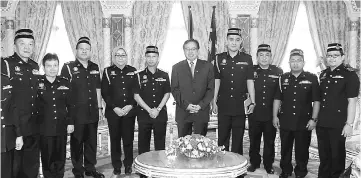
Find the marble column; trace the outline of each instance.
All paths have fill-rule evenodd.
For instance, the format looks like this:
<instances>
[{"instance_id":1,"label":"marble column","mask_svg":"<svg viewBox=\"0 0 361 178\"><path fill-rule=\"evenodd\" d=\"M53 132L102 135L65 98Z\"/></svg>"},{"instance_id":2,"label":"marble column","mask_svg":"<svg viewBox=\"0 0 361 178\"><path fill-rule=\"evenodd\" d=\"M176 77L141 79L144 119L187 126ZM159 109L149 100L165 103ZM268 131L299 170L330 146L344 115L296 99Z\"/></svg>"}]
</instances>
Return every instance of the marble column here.
<instances>
[{"instance_id":1,"label":"marble column","mask_svg":"<svg viewBox=\"0 0 361 178\"><path fill-rule=\"evenodd\" d=\"M254 16L251 16L251 27L250 34L251 50L250 50L253 62L253 64L255 64L257 63L257 59L256 55L258 46L258 33L257 35L258 27L258 17Z\"/></svg>"},{"instance_id":2,"label":"marble column","mask_svg":"<svg viewBox=\"0 0 361 178\"><path fill-rule=\"evenodd\" d=\"M103 33L104 39L103 43L104 49L104 57L102 66L105 68L111 65L111 58L110 35L110 25L111 21L110 18L110 14L106 13L105 12L102 19Z\"/></svg>"},{"instance_id":3,"label":"marble column","mask_svg":"<svg viewBox=\"0 0 361 178\"><path fill-rule=\"evenodd\" d=\"M357 50L357 32L359 24L358 17L350 17L350 24L349 39L348 60L350 61L348 61L351 66L355 68L356 66Z\"/></svg>"},{"instance_id":4,"label":"marble column","mask_svg":"<svg viewBox=\"0 0 361 178\"><path fill-rule=\"evenodd\" d=\"M132 27L132 18L129 16L125 16L124 18L125 22L124 31L124 46L127 52L129 57L128 56L128 64L133 66L133 61L130 57L131 55L132 57Z\"/></svg>"},{"instance_id":5,"label":"marble column","mask_svg":"<svg viewBox=\"0 0 361 178\"><path fill-rule=\"evenodd\" d=\"M14 31L15 27L14 17L10 17L6 17L5 26L6 31L5 34L6 35L5 37L6 43L3 44L6 44L6 48L4 45L6 56L8 56L13 55L14 51L14 47L13 49L14 44L15 30Z\"/></svg>"}]
</instances>

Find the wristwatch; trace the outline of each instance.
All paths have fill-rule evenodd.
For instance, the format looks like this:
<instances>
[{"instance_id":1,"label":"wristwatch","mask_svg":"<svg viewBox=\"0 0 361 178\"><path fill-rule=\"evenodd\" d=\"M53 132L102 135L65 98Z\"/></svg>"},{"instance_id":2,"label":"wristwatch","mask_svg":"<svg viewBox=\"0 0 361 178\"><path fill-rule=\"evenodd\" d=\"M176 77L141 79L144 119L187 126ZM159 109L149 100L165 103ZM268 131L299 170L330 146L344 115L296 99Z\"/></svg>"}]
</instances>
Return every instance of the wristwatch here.
<instances>
[{"instance_id":1,"label":"wristwatch","mask_svg":"<svg viewBox=\"0 0 361 178\"><path fill-rule=\"evenodd\" d=\"M162 108L160 107L155 108L159 111L161 111Z\"/></svg>"},{"instance_id":2,"label":"wristwatch","mask_svg":"<svg viewBox=\"0 0 361 178\"><path fill-rule=\"evenodd\" d=\"M348 125L353 128L353 123L351 123L351 124L346 122L345 124Z\"/></svg>"},{"instance_id":3,"label":"wristwatch","mask_svg":"<svg viewBox=\"0 0 361 178\"><path fill-rule=\"evenodd\" d=\"M311 118L311 120L317 123L318 122L318 118Z\"/></svg>"}]
</instances>

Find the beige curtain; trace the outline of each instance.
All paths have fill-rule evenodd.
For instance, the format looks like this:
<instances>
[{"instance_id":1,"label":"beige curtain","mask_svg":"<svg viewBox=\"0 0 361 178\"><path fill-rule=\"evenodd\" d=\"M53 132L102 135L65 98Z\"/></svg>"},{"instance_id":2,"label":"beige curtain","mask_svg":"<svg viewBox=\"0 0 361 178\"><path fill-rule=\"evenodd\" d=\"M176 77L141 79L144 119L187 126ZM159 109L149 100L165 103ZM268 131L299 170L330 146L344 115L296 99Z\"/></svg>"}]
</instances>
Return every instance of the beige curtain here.
<instances>
[{"instance_id":1,"label":"beige curtain","mask_svg":"<svg viewBox=\"0 0 361 178\"><path fill-rule=\"evenodd\" d=\"M258 45L263 43L268 44L271 46L273 62L272 63L277 66L281 64L288 42L288 40L291 34L292 33L299 7L299 1L262 1L260 5L259 12L258 40Z\"/></svg>"},{"instance_id":2,"label":"beige curtain","mask_svg":"<svg viewBox=\"0 0 361 178\"><path fill-rule=\"evenodd\" d=\"M92 61L99 65L100 69L103 69L103 47L103 36L102 19L103 15L100 2L98 1L62 1L62 12L64 17L65 25L68 35L70 43L75 55L76 49L76 44L79 38L85 36L90 38L91 42L91 50L92 54L91 61Z\"/></svg>"},{"instance_id":3,"label":"beige curtain","mask_svg":"<svg viewBox=\"0 0 361 178\"><path fill-rule=\"evenodd\" d=\"M347 7L343 1L304 1L306 8L309 22L310 30L315 48L316 53L319 57L321 56L325 56L327 45L334 42L341 43L343 46L346 57L346 61L347 59L348 42L349 20L348 22ZM344 62L348 63L348 61Z\"/></svg>"},{"instance_id":4,"label":"beige curtain","mask_svg":"<svg viewBox=\"0 0 361 178\"><path fill-rule=\"evenodd\" d=\"M216 24L217 38L216 49L216 53L224 52L226 49L226 34L229 27L229 12L228 3L224 1L181 1L182 7L186 28L188 28L189 18L189 10L188 6L191 6L192 11L193 27L194 29L193 34L193 38L199 41L200 45L199 58L203 60L207 60L208 56L209 35L210 31L212 14L213 9L212 6L216 6L215 12ZM188 33L190 31L187 29Z\"/></svg>"},{"instance_id":5,"label":"beige curtain","mask_svg":"<svg viewBox=\"0 0 361 178\"><path fill-rule=\"evenodd\" d=\"M45 54L47 46L50 36L54 18L56 6L56 1L19 1L15 13L15 24L16 30L23 28L28 28L33 30L35 41L35 51L32 57L34 61L39 62Z\"/></svg>"},{"instance_id":6,"label":"beige curtain","mask_svg":"<svg viewBox=\"0 0 361 178\"><path fill-rule=\"evenodd\" d=\"M143 69L145 66L145 62L144 57L146 46L152 45L156 45L158 48L161 55L167 33L170 13L172 9L173 2L169 1L135 1L133 7L133 22L132 31L133 29L132 40L131 65L138 69Z\"/></svg>"}]
</instances>

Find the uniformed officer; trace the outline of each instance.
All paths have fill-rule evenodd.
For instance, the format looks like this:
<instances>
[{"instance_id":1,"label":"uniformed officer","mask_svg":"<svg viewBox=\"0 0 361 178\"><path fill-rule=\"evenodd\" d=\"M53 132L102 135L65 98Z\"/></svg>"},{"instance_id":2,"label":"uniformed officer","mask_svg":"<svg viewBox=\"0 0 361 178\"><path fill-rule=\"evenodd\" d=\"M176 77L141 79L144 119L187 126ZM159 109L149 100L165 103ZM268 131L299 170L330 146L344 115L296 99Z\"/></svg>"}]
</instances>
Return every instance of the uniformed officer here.
<instances>
[{"instance_id":1,"label":"uniformed officer","mask_svg":"<svg viewBox=\"0 0 361 178\"><path fill-rule=\"evenodd\" d=\"M293 49L290 54L289 65L290 63L291 72L284 73L279 80L279 86L276 91L273 109L273 126L280 129L281 147L281 158L280 165L282 172L279 178L285 178L292 175L293 167L291 163L292 159L293 142L295 142L295 154L296 166L294 170L297 178L303 178L308 174L307 167L309 155L309 148L311 137L311 131L315 128L320 104L319 87L317 76L311 73L303 71L304 63L304 55L302 50L298 49ZM278 112L281 105L281 108L278 119Z\"/></svg>"},{"instance_id":2,"label":"uniformed officer","mask_svg":"<svg viewBox=\"0 0 361 178\"><path fill-rule=\"evenodd\" d=\"M137 118L138 122L139 131L138 136L138 144L139 154L141 154L150 151L150 142L152 129L154 134L154 144L155 150L165 150L165 144L167 121L168 120L166 104L170 96L171 89L170 88L169 74L157 68L159 60L159 54L157 46L148 46L145 53L147 68L137 74L139 82L135 90L134 95L135 99L139 105Z\"/></svg>"},{"instance_id":3,"label":"uniformed officer","mask_svg":"<svg viewBox=\"0 0 361 178\"><path fill-rule=\"evenodd\" d=\"M216 60L214 61L215 81L215 88L213 106L213 112L218 115L218 145L220 146L224 145L226 150L229 150L229 143L230 133L232 129L232 146L231 151L243 155L243 137L244 133L246 113L248 114L253 112L255 104L255 93L253 77L254 75L253 65L251 56L240 51L242 41L241 30L236 28L229 28L227 34L227 51L216 55ZM250 93L251 104L245 114L244 101L247 98L246 93Z\"/></svg>"},{"instance_id":4,"label":"uniformed officer","mask_svg":"<svg viewBox=\"0 0 361 178\"><path fill-rule=\"evenodd\" d=\"M283 73L282 69L270 64L272 55L271 52L271 47L267 44L262 44L258 46L257 53L257 57L258 65L254 65L254 77L255 89L256 93L255 96L255 100L258 105L254 108L254 112L250 115L249 120L249 132L250 144L249 153L251 166L248 169L249 172L253 172L260 167L261 160L260 149L261 138L263 133L264 148L263 151L263 164L265 169L268 174L273 174L274 172L272 165L274 161L274 143L276 134L276 130L273 126L272 122L273 110L273 103L275 92L278 86L279 76Z\"/></svg>"},{"instance_id":5,"label":"uniformed officer","mask_svg":"<svg viewBox=\"0 0 361 178\"><path fill-rule=\"evenodd\" d=\"M43 174L45 178L60 178L64 177L64 170L66 155L66 151L67 133L72 133L74 129L73 121L70 115L71 106L71 88L70 83L67 79L57 76L59 69L59 60L56 54L47 53L42 60L43 68L44 66L45 75L40 77L39 81L37 103L38 112L39 114L38 119L40 126L40 145L41 155Z\"/></svg>"},{"instance_id":6,"label":"uniformed officer","mask_svg":"<svg viewBox=\"0 0 361 178\"><path fill-rule=\"evenodd\" d=\"M132 174L133 152L134 131L136 111L135 109L136 103L133 90L137 83L136 70L134 67L127 65L128 60L126 51L120 47L113 48L112 57L113 65L104 69L102 84L102 95L106 104L105 117L107 118L111 142L111 158L114 171L113 170L114 175L120 175L122 166L121 155L122 157L121 148L121 139L123 142L124 158L123 162L126 174Z\"/></svg>"},{"instance_id":7,"label":"uniformed officer","mask_svg":"<svg viewBox=\"0 0 361 178\"><path fill-rule=\"evenodd\" d=\"M1 116L1 178L13 178L13 168L14 154L14 150L20 150L23 145L23 140L21 132L19 126L19 118L14 102L12 95L12 85L10 84L10 80L6 74L1 73L1 110L0 108ZM7 64L2 63L3 66Z\"/></svg>"},{"instance_id":8,"label":"uniformed officer","mask_svg":"<svg viewBox=\"0 0 361 178\"><path fill-rule=\"evenodd\" d=\"M24 178L25 177L29 177L33 178L37 177L39 170L39 162L40 158L39 149L39 127L36 122L37 116L35 103L37 91L37 78L39 67L37 63L30 58L33 54L35 45L34 40L33 31L29 29L20 29L15 32L14 47L15 53L11 56L4 59L5 65L1 65L2 72L7 74L12 80L10 81L13 88L12 92L19 117L19 122L20 130L23 136L24 145L21 150L14 152L14 177Z\"/></svg>"},{"instance_id":9,"label":"uniformed officer","mask_svg":"<svg viewBox=\"0 0 361 178\"><path fill-rule=\"evenodd\" d=\"M98 122L101 117L102 103L101 105L100 81L100 71L98 65L90 61L91 55L91 45L89 37L80 37L76 46L76 57L75 61L67 62L63 67L60 74L71 82L71 97L73 100L74 108L72 111L72 117L74 121L74 131L71 135L71 139L70 143L71 147L71 158L74 167L72 171L76 178L82 178L85 170L85 176L92 176L96 178L101 178L105 176L101 173L96 171L95 166L97 162L96 158L97 142L97 134ZM83 165L83 156L84 158L84 168Z\"/></svg>"},{"instance_id":10,"label":"uniformed officer","mask_svg":"<svg viewBox=\"0 0 361 178\"><path fill-rule=\"evenodd\" d=\"M360 87L360 81L354 69L343 64L345 57L341 44L335 43L328 44L326 59L328 68L322 71L320 78L321 102L319 117L319 121L316 129L318 144L318 150L320 159L320 163L318 171L318 178L338 178L345 168L345 162L346 156L345 143L346 137L351 136L355 116L357 99Z\"/></svg>"}]
</instances>

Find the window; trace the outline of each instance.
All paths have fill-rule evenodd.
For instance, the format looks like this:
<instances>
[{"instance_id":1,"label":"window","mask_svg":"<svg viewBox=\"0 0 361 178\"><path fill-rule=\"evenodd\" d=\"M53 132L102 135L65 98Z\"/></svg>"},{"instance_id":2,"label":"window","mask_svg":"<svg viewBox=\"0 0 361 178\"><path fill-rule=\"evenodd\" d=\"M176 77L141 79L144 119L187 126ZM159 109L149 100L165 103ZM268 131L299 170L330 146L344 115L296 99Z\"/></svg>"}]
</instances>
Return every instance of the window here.
<instances>
[{"instance_id":1,"label":"window","mask_svg":"<svg viewBox=\"0 0 361 178\"><path fill-rule=\"evenodd\" d=\"M59 59L59 65L60 69L59 70L59 75L63 64L69 61L73 61L75 59L70 43L65 26L61 5L59 2L56 7L56 8L52 29L51 34L49 40L48 46L46 52L47 53L55 53L58 55ZM43 69L40 70L43 72Z\"/></svg>"},{"instance_id":2,"label":"window","mask_svg":"<svg viewBox=\"0 0 361 178\"><path fill-rule=\"evenodd\" d=\"M318 58L314 49L314 45L312 39L309 29L309 24L306 9L306 7L304 3L300 3L300 4L293 31L289 39L288 46L287 46L283 60L280 66L283 70L284 72L288 72L290 71L289 62L288 64L290 53L290 51L295 48L297 48L303 50L304 54L305 62L304 70L312 73L316 74L322 70L317 66L316 67Z\"/></svg>"},{"instance_id":3,"label":"window","mask_svg":"<svg viewBox=\"0 0 361 178\"><path fill-rule=\"evenodd\" d=\"M180 2L177 2L173 4L172 10L170 16L168 29L167 36L165 41L164 48L160 57L160 61L158 67L159 68L168 72L170 78L171 75L172 66L178 62L185 59L183 51L183 44L188 38L188 36L184 21L183 14ZM175 110L174 99L171 94L171 96L167 103L167 107L169 118L170 120L174 120Z\"/></svg>"}]
</instances>

